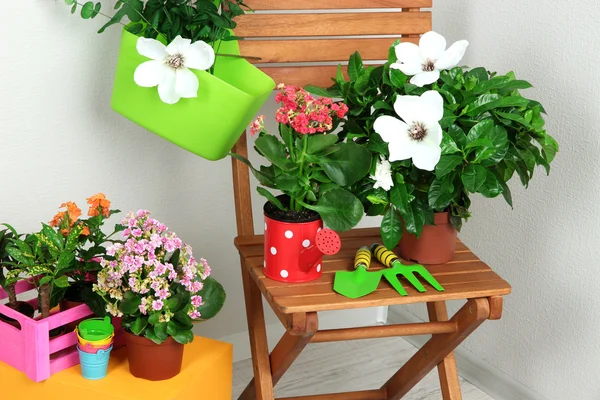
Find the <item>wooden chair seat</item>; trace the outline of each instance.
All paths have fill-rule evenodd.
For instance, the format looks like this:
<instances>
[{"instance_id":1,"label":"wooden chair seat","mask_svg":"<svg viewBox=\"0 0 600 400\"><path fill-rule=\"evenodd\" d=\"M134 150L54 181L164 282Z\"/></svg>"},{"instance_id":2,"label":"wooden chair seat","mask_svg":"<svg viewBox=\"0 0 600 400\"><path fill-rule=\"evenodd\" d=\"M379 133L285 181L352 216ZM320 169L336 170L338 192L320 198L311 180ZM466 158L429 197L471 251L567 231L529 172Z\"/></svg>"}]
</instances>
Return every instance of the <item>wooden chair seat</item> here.
<instances>
[{"instance_id":1,"label":"wooden chair seat","mask_svg":"<svg viewBox=\"0 0 600 400\"><path fill-rule=\"evenodd\" d=\"M335 271L352 271L355 252L361 245L370 245L381 240L378 228L354 229L341 234L342 242L342 250L336 255L323 257L323 276L315 281L300 283L284 283L267 278L263 271L263 235L242 236L235 239L235 243L247 269L262 293L276 310L283 314L347 309L464 299L508 295L511 290L510 285L493 271L461 242L458 241L454 259L447 264L426 266L429 270L446 290L440 293L422 281L428 291L420 293L405 281L404 286L409 296L402 296L383 278L376 291L366 296L356 299L350 299L333 291ZM376 269L385 268L373 258L372 267Z\"/></svg>"}]
</instances>

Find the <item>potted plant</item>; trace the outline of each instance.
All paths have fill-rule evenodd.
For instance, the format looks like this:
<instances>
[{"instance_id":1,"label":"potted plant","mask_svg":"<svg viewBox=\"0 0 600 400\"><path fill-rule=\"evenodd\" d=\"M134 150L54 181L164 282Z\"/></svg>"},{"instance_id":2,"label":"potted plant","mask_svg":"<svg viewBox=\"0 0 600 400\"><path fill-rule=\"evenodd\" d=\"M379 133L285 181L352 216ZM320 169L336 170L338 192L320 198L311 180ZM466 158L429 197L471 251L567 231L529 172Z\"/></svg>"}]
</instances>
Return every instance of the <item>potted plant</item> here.
<instances>
[{"instance_id":1,"label":"potted plant","mask_svg":"<svg viewBox=\"0 0 600 400\"><path fill-rule=\"evenodd\" d=\"M185 244L163 224L151 217L148 211L140 210L126 216L122 223L127 227L123 232L124 243L115 243L107 248L107 255L101 262L102 269L98 274L98 281L93 290L101 295L106 303L106 309L111 315L122 318L121 324L125 331L130 370L134 376L154 381L168 379L178 374L181 369L184 345L191 342L194 337L192 330L194 322L210 319L219 312L225 302L225 293L222 286L210 276L211 270L205 259L194 259L191 247Z\"/></svg>"},{"instance_id":2,"label":"potted plant","mask_svg":"<svg viewBox=\"0 0 600 400\"><path fill-rule=\"evenodd\" d=\"M123 30L112 99L112 108L135 123L192 152L211 160L223 158L232 147L253 117L270 94L275 85L272 79L248 62L239 52L238 39L231 31L236 25L234 18L243 14L245 6L242 0L161 1L153 0L124 0L117 2L113 17L103 14L110 19L98 32L103 32L109 25L118 24L126 17L131 21ZM82 17L88 19L101 13L101 4L89 1L82 5L75 0L66 0L74 12L80 7Z\"/></svg>"},{"instance_id":3,"label":"potted plant","mask_svg":"<svg viewBox=\"0 0 600 400\"><path fill-rule=\"evenodd\" d=\"M446 50L446 41L441 35L431 32L423 35L419 45L395 42L390 49L388 62L382 66L365 68L357 52L350 57L348 69L350 81L345 80L340 71L332 87L325 89L310 87L306 89L322 95L343 98L350 110L341 136L353 140L370 151L373 156L370 174L349 189L361 200L368 215L383 215L381 234L386 247L393 248L400 243L400 253L403 257L425 263L444 263L453 257L457 231L470 216L471 194L480 194L491 199L501 195L512 208L512 196L507 182L516 174L524 186L528 185L536 166L542 165L548 174L559 145L545 130L543 115L545 111L540 103L522 96L519 90L530 88L531 83L516 79L513 72L501 75L481 67L470 69L457 66L469 44L465 41L458 41Z\"/></svg>"},{"instance_id":4,"label":"potted plant","mask_svg":"<svg viewBox=\"0 0 600 400\"><path fill-rule=\"evenodd\" d=\"M279 137L268 133L265 129L262 116L252 124L252 135L258 135L254 143L256 150L272 164L255 169L247 159L235 154L231 155L249 165L254 175L262 186L281 191L283 195L277 197L263 187L257 187L258 192L268 200L264 207L265 217L265 274L272 279L288 282L299 282L317 279L321 274L321 251L315 244L317 234L321 231L323 224L336 231L343 231L353 228L360 220L364 211L360 200L347 189L364 177L371 166L371 154L366 148L351 142L344 143L333 133L346 115L347 107L344 103L334 102L329 98L316 99L301 88L280 85L276 100L281 106L276 113L276 118L279 123Z\"/></svg>"},{"instance_id":5,"label":"potted plant","mask_svg":"<svg viewBox=\"0 0 600 400\"><path fill-rule=\"evenodd\" d=\"M16 311L31 318L33 318L35 311L34 307L30 303L18 300L16 290L16 282L7 283L6 278L6 273L12 269L16 262L10 255L7 250L8 247L15 236L12 231L8 229L0 230L0 286L6 291L8 298L7 306ZM19 329L21 328L19 322L0 313L0 319Z\"/></svg>"}]
</instances>

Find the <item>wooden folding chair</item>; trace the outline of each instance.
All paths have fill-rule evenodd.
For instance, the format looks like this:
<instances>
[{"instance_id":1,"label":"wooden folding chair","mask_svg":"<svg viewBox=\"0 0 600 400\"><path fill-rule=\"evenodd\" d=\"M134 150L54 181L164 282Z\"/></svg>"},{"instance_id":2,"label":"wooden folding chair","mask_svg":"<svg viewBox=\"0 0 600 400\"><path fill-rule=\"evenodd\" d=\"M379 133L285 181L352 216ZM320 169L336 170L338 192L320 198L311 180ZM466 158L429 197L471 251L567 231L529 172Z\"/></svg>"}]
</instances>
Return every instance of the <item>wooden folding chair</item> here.
<instances>
[{"instance_id":1,"label":"wooden folding chair","mask_svg":"<svg viewBox=\"0 0 600 400\"><path fill-rule=\"evenodd\" d=\"M356 229L342 234L342 251L335 256L325 257L322 277L316 281L299 284L287 284L267 279L263 272L263 236L254 234L248 167L233 159L233 172L235 203L238 234L235 243L240 255L254 373L254 377L239 399L274 400L273 388L307 344L312 343L412 335L432 334L432 338L393 376L380 389L292 398L296 400L316 399L341 400L387 400L400 399L437 365L444 400L458 400L462 398L453 350L486 319L500 319L502 312L502 296L510 293L510 286L462 244L458 243L454 260L448 264L428 266L429 270L445 288L444 293L430 289L423 294L406 285L408 296L402 297L384 282L370 295L354 300L343 297L332 290L335 271L352 269L354 253L358 247L380 241L378 229ZM236 33L248 39L241 42L242 54L261 57L260 67L278 82L301 86L308 84L329 86L337 66L321 63L345 60L354 50L359 50L365 60L385 60L393 36L416 41L420 34L431 30L431 13L420 11L424 7L431 7L431 0L304 0L293 2L282 0L245 0L253 10L275 10L271 13L250 14L240 18ZM318 311L397 305L426 302L431 322L423 323L326 330L318 330ZM270 355L268 350L262 296L266 299L287 330ZM448 321L446 300L464 299L467 303ZM247 157L247 138L243 134L233 151ZM353 9L391 9L359 13ZM320 66L302 66L307 62L321 62ZM333 13L322 13L325 9L341 9ZM301 9L300 13L289 13L289 8ZM294 63L290 65L268 65L272 63ZM268 39L282 36L288 38L283 40ZM368 36L364 38L348 38L344 36Z\"/></svg>"}]
</instances>

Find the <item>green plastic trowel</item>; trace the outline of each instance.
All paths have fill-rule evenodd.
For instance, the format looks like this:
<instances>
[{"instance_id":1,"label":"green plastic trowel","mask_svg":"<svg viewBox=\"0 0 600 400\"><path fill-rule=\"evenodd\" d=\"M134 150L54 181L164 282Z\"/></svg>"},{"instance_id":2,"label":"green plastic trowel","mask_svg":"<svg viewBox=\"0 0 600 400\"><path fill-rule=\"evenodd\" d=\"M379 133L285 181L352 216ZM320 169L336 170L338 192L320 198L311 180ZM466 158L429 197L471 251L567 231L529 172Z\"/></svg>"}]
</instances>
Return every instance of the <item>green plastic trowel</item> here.
<instances>
[{"instance_id":1,"label":"green plastic trowel","mask_svg":"<svg viewBox=\"0 0 600 400\"><path fill-rule=\"evenodd\" d=\"M355 270L351 272L349 271L340 271L336 272L334 283L334 290L343 295L350 298L358 298L369 294L376 290L382 277L382 271L369 271L371 259L371 252L368 247L362 246L356 253L354 264Z\"/></svg>"},{"instance_id":2,"label":"green plastic trowel","mask_svg":"<svg viewBox=\"0 0 600 400\"><path fill-rule=\"evenodd\" d=\"M434 277L427 270L423 265L419 264L407 265L403 264L396 255L381 244L376 243L371 246L373 253L379 262L388 267L381 271L390 284L397 290L400 295L404 296L408 295L406 291L399 280L398 275L401 275L407 279L411 285L415 287L420 292L425 292L426 290L419 280L415 275L415 273L420 275L424 279L433 287L438 291L444 291L444 289Z\"/></svg>"}]
</instances>

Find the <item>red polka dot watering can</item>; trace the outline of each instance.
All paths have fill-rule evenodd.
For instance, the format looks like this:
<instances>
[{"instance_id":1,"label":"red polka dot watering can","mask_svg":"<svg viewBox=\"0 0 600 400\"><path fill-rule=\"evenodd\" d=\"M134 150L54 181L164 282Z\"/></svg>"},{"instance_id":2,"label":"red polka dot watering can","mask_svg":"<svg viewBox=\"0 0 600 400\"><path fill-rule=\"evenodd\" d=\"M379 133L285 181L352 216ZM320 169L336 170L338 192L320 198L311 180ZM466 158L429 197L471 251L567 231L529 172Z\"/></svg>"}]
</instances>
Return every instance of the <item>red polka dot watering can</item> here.
<instances>
[{"instance_id":1,"label":"red polka dot watering can","mask_svg":"<svg viewBox=\"0 0 600 400\"><path fill-rule=\"evenodd\" d=\"M277 220L265 215L265 229L264 252L265 256L264 271L266 276L277 281L288 282L305 282L315 280L321 277L323 268L322 261L323 254L330 255L337 253L341 247L341 242L337 233L329 229L323 229L323 224L318 215L308 221L298 222L289 222Z\"/></svg>"}]
</instances>

